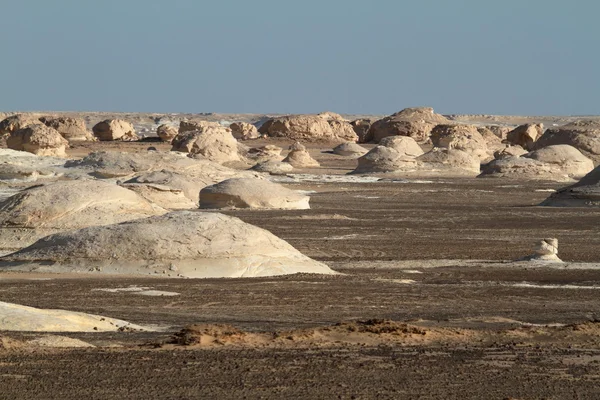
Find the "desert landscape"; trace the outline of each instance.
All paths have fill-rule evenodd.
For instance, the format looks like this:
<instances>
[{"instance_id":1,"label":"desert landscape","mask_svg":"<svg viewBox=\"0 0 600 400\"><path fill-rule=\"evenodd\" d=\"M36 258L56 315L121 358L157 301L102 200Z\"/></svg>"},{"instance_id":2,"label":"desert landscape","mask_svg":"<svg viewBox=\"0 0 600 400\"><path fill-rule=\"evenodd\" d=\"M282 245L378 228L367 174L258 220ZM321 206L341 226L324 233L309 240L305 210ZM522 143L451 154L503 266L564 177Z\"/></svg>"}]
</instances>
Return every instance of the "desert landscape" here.
<instances>
[{"instance_id":1,"label":"desert landscape","mask_svg":"<svg viewBox=\"0 0 600 400\"><path fill-rule=\"evenodd\" d=\"M217 114L69 112L0 112L0 399L285 398L600 399L600 225L600 116L443 115L428 107L413 107L390 115L304 114Z\"/></svg>"}]
</instances>

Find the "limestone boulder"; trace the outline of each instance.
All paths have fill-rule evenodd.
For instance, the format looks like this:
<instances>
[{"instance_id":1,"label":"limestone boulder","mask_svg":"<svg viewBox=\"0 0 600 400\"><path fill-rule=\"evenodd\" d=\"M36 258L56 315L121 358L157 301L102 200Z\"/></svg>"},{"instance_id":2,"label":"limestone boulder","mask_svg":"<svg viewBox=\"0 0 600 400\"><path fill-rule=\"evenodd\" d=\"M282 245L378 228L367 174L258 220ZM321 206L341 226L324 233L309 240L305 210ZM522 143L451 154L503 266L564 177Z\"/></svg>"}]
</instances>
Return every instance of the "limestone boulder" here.
<instances>
[{"instance_id":1,"label":"limestone boulder","mask_svg":"<svg viewBox=\"0 0 600 400\"><path fill-rule=\"evenodd\" d=\"M580 151L573 147L568 145L552 145L531 152L522 156L556 166L560 169L561 173L565 174L572 178L578 179L591 172L594 168L593 161L583 155Z\"/></svg>"},{"instance_id":2,"label":"limestone boulder","mask_svg":"<svg viewBox=\"0 0 600 400\"><path fill-rule=\"evenodd\" d=\"M97 226L48 236L20 251L0 258L0 269L24 271L70 272L136 275L159 275L165 277L213 278L222 277L251 277L281 275L300 273L335 274L327 266L303 255L287 243L265 230L246 223L236 218L217 213L192 211L178 211L159 216L105 226Z\"/></svg>"},{"instance_id":3,"label":"limestone boulder","mask_svg":"<svg viewBox=\"0 0 600 400\"><path fill-rule=\"evenodd\" d=\"M61 181L41 186L36 186L20 192L0 202L0 251L7 251L21 248L48 234L91 226L111 224L165 213L165 210L149 202L133 192L114 184L96 180L77 180L73 181Z\"/></svg>"},{"instance_id":4,"label":"limestone boulder","mask_svg":"<svg viewBox=\"0 0 600 400\"><path fill-rule=\"evenodd\" d=\"M257 128L253 125L249 123L243 122L234 122L228 127L231 129L233 136L237 139L242 140L246 140L257 139L260 135Z\"/></svg>"},{"instance_id":5,"label":"limestone boulder","mask_svg":"<svg viewBox=\"0 0 600 400\"><path fill-rule=\"evenodd\" d=\"M309 196L304 195L289 189L281 185L264 179L252 178L232 178L211 186L207 186L200 191L200 208L207 209L223 209L242 208L265 209L309 209Z\"/></svg>"},{"instance_id":6,"label":"limestone boulder","mask_svg":"<svg viewBox=\"0 0 600 400\"><path fill-rule=\"evenodd\" d=\"M167 124L163 124L158 126L156 132L158 137L164 142L171 143L173 140L178 134L178 130L175 126Z\"/></svg>"},{"instance_id":7,"label":"limestone boulder","mask_svg":"<svg viewBox=\"0 0 600 400\"><path fill-rule=\"evenodd\" d=\"M102 121L93 126L92 130L95 137L101 141L114 141L118 140L125 141L135 141L139 139L132 124L127 121L119 119L109 119Z\"/></svg>"},{"instance_id":8,"label":"limestone boulder","mask_svg":"<svg viewBox=\"0 0 600 400\"><path fill-rule=\"evenodd\" d=\"M307 150L305 146L297 142L290 146L290 151L287 156L283 161L290 164L295 168L316 168L320 166L319 162L314 159Z\"/></svg>"},{"instance_id":9,"label":"limestone boulder","mask_svg":"<svg viewBox=\"0 0 600 400\"><path fill-rule=\"evenodd\" d=\"M242 161L237 141L233 136L230 129L222 126L206 126L199 130L191 131L187 131L183 133L179 133L172 141L172 151L182 152L200 155L211 161L220 163Z\"/></svg>"},{"instance_id":10,"label":"limestone boulder","mask_svg":"<svg viewBox=\"0 0 600 400\"><path fill-rule=\"evenodd\" d=\"M383 137L394 136L407 136L411 137L420 143L428 142L431 131L436 125L443 124L448 124L451 122L443 116L435 113L433 109L428 107L420 107L418 108L408 108L377 121L372 124L366 137L378 144Z\"/></svg>"},{"instance_id":11,"label":"limestone boulder","mask_svg":"<svg viewBox=\"0 0 600 400\"><path fill-rule=\"evenodd\" d=\"M39 124L40 120L36 116L25 114L16 114L3 119L0 123L0 137L7 136L16 131L24 128L30 125L35 124Z\"/></svg>"},{"instance_id":12,"label":"limestone boulder","mask_svg":"<svg viewBox=\"0 0 600 400\"><path fill-rule=\"evenodd\" d=\"M418 167L418 163L415 158L400 153L393 148L382 146L376 146L363 156L359 158L357 168L351 173L356 174L361 174L385 172L410 171L416 170Z\"/></svg>"},{"instance_id":13,"label":"limestone boulder","mask_svg":"<svg viewBox=\"0 0 600 400\"><path fill-rule=\"evenodd\" d=\"M506 140L507 136L507 135L510 131L514 129L513 127L498 125L490 125L483 127L483 128L488 130L494 134L496 136L502 141Z\"/></svg>"},{"instance_id":14,"label":"limestone boulder","mask_svg":"<svg viewBox=\"0 0 600 400\"><path fill-rule=\"evenodd\" d=\"M481 175L478 177L489 177L512 178L527 180L567 181L571 180L567 174L562 172L559 166L547 163L530 158L522 157L509 157L507 158L497 159L483 166Z\"/></svg>"},{"instance_id":15,"label":"limestone boulder","mask_svg":"<svg viewBox=\"0 0 600 400\"><path fill-rule=\"evenodd\" d=\"M440 124L431 130L431 140L434 146L437 147L463 151L472 155L482 160L491 159L491 153L488 148L486 141L474 125L456 125Z\"/></svg>"},{"instance_id":16,"label":"limestone boulder","mask_svg":"<svg viewBox=\"0 0 600 400\"><path fill-rule=\"evenodd\" d=\"M528 150L532 150L534 148L534 144L542 134L544 130L544 126L540 123L541 124L527 124L521 125L509 132L508 132L506 140L509 143L513 145L518 145Z\"/></svg>"},{"instance_id":17,"label":"limestone boulder","mask_svg":"<svg viewBox=\"0 0 600 400\"><path fill-rule=\"evenodd\" d=\"M505 147L497 149L494 153L494 159L500 159L514 157L518 157L528 153L529 152L520 146L516 145L505 145Z\"/></svg>"},{"instance_id":18,"label":"limestone boulder","mask_svg":"<svg viewBox=\"0 0 600 400\"><path fill-rule=\"evenodd\" d=\"M37 124L29 125L22 129L12 132L7 139L7 147L14 150L24 151L41 156L62 157L66 157L66 150L69 146L68 141L61 136L56 130L43 124L39 123Z\"/></svg>"},{"instance_id":19,"label":"limestone boulder","mask_svg":"<svg viewBox=\"0 0 600 400\"><path fill-rule=\"evenodd\" d=\"M86 141L93 141L96 139L87 128L85 120L81 118L61 117L43 117L39 120L46 125L56 130L69 142Z\"/></svg>"},{"instance_id":20,"label":"limestone boulder","mask_svg":"<svg viewBox=\"0 0 600 400\"><path fill-rule=\"evenodd\" d=\"M385 147L392 148L401 154L411 157L417 157L425 153L419 145L413 138L406 136L389 136L382 139L378 144Z\"/></svg>"},{"instance_id":21,"label":"limestone boulder","mask_svg":"<svg viewBox=\"0 0 600 400\"><path fill-rule=\"evenodd\" d=\"M368 151L367 149L353 142L347 142L339 145L333 148L333 153L341 156L348 157L357 158L367 153Z\"/></svg>"},{"instance_id":22,"label":"limestone boulder","mask_svg":"<svg viewBox=\"0 0 600 400\"><path fill-rule=\"evenodd\" d=\"M581 120L559 127L548 128L539 139L535 143L535 149L540 149L544 147L552 145L565 144L575 147L585 155L593 160L597 163L600 162L600 121L592 120Z\"/></svg>"},{"instance_id":23,"label":"limestone boulder","mask_svg":"<svg viewBox=\"0 0 600 400\"><path fill-rule=\"evenodd\" d=\"M447 148L433 148L432 150L416 158L419 164L419 170L423 173L428 175L449 176L460 176L465 175L474 176L480 173L480 160L472 154L457 149Z\"/></svg>"},{"instance_id":24,"label":"limestone boulder","mask_svg":"<svg viewBox=\"0 0 600 400\"><path fill-rule=\"evenodd\" d=\"M325 113L321 115L294 115L272 118L266 121L259 129L259 133L273 137L284 137L296 140L313 141L317 140L335 142L341 142L350 141L355 142L359 139L351 125L340 117L334 116L330 113Z\"/></svg>"}]
</instances>

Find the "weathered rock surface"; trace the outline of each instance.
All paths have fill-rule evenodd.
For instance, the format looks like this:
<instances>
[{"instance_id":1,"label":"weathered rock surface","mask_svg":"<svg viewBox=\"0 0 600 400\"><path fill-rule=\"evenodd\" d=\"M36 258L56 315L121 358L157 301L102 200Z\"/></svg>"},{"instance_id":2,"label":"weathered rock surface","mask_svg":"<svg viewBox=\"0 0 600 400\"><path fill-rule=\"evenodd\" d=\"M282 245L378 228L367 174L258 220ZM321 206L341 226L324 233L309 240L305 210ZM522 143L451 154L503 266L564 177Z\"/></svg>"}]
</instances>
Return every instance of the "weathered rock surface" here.
<instances>
[{"instance_id":1,"label":"weathered rock surface","mask_svg":"<svg viewBox=\"0 0 600 400\"><path fill-rule=\"evenodd\" d=\"M356 142L358 138L352 126L342 118L336 114L330 113L323 113L319 115L294 115L272 118L265 122L259 129L259 133L274 137L284 137L297 140L311 141L312 140L321 140L337 142L342 142L349 141Z\"/></svg>"},{"instance_id":2,"label":"weathered rock surface","mask_svg":"<svg viewBox=\"0 0 600 400\"><path fill-rule=\"evenodd\" d=\"M56 130L41 123L29 125L22 129L12 132L7 139L7 147L14 150L23 151L42 156L62 157L66 157L66 150L69 146L68 141L61 136Z\"/></svg>"},{"instance_id":3,"label":"weathered rock surface","mask_svg":"<svg viewBox=\"0 0 600 400\"><path fill-rule=\"evenodd\" d=\"M418 164L415 158L400 153L393 148L382 146L376 146L363 156L358 159L358 167L351 173L358 174L385 172L408 171L414 170L418 168Z\"/></svg>"},{"instance_id":4,"label":"weathered rock surface","mask_svg":"<svg viewBox=\"0 0 600 400\"><path fill-rule=\"evenodd\" d=\"M494 159L500 159L512 157L518 157L528 153L528 151L517 145L507 145L504 147L499 149L494 152Z\"/></svg>"},{"instance_id":5,"label":"weathered rock surface","mask_svg":"<svg viewBox=\"0 0 600 400\"><path fill-rule=\"evenodd\" d=\"M401 154L411 157L417 157L425 153L419 145L413 138L406 136L390 136L382 139L379 143L380 146L391 148L397 151Z\"/></svg>"},{"instance_id":6,"label":"weathered rock surface","mask_svg":"<svg viewBox=\"0 0 600 400\"><path fill-rule=\"evenodd\" d=\"M41 237L54 233L91 226L112 224L145 217L163 214L167 211L147 201L132 191L107 182L91 180L78 180L76 181L62 181L40 186L36 186L20 192L0 202L0 251L7 251L19 249L32 243Z\"/></svg>"},{"instance_id":7,"label":"weathered rock surface","mask_svg":"<svg viewBox=\"0 0 600 400\"><path fill-rule=\"evenodd\" d=\"M600 162L600 122L593 120L582 120L559 127L547 129L541 137L535 142L535 149L539 149L551 145L566 144L574 147L593 160L597 163Z\"/></svg>"},{"instance_id":8,"label":"weathered rock surface","mask_svg":"<svg viewBox=\"0 0 600 400\"><path fill-rule=\"evenodd\" d=\"M262 209L309 209L309 196L300 194L281 185L267 180L255 178L232 178L211 186L207 186L200 191L200 208L215 209L247 208Z\"/></svg>"},{"instance_id":9,"label":"weathered rock surface","mask_svg":"<svg viewBox=\"0 0 600 400\"><path fill-rule=\"evenodd\" d=\"M0 259L0 268L5 270L61 272L81 272L136 275L159 275L167 277L186 277L197 278L220 277L251 277L306 273L335 274L327 266L303 255L287 243L265 230L245 223L239 219L217 213L190 211L178 211L164 215L113 225L92 227L48 236L20 251Z\"/></svg>"},{"instance_id":10,"label":"weathered rock surface","mask_svg":"<svg viewBox=\"0 0 600 400\"><path fill-rule=\"evenodd\" d=\"M16 180L33 181L44 178L55 178L61 176L61 171L66 161L66 159L54 157L38 156L31 153L9 149L0 149L0 180Z\"/></svg>"},{"instance_id":11,"label":"weathered rock surface","mask_svg":"<svg viewBox=\"0 0 600 400\"><path fill-rule=\"evenodd\" d=\"M373 137L369 135L370 128L372 124L377 120L374 119L358 119L350 122L350 123L358 137L357 143L367 143L373 140Z\"/></svg>"},{"instance_id":12,"label":"weathered rock surface","mask_svg":"<svg viewBox=\"0 0 600 400\"><path fill-rule=\"evenodd\" d=\"M183 133L187 132L200 130L201 131L208 128L219 128L224 127L217 122L206 121L200 120L185 120L180 122L178 133Z\"/></svg>"},{"instance_id":13,"label":"weathered rock surface","mask_svg":"<svg viewBox=\"0 0 600 400\"><path fill-rule=\"evenodd\" d=\"M430 174L436 174L440 176L468 175L473 176L480 173L480 163L479 159L469 153L457 149L437 148L433 148L432 150L418 157L419 169Z\"/></svg>"},{"instance_id":14,"label":"weathered rock surface","mask_svg":"<svg viewBox=\"0 0 600 400\"><path fill-rule=\"evenodd\" d=\"M257 128L253 125L249 123L243 122L235 122L230 124L229 128L231 129L233 135L236 139L245 140L257 139L260 135Z\"/></svg>"},{"instance_id":15,"label":"weathered rock surface","mask_svg":"<svg viewBox=\"0 0 600 400\"><path fill-rule=\"evenodd\" d=\"M211 161L221 163L238 161L242 160L240 154L237 140L233 136L230 129L220 126L205 126L198 130L181 132L172 140L172 151L182 152L200 155Z\"/></svg>"},{"instance_id":16,"label":"weathered rock surface","mask_svg":"<svg viewBox=\"0 0 600 400\"><path fill-rule=\"evenodd\" d=\"M14 132L21 129L33 124L39 124L40 120L34 116L22 114L16 114L3 119L0 123L0 137L7 135L9 135Z\"/></svg>"},{"instance_id":17,"label":"weathered rock surface","mask_svg":"<svg viewBox=\"0 0 600 400\"><path fill-rule=\"evenodd\" d=\"M482 160L491 159L491 154L487 146L487 142L479 132L476 126L468 125L454 125L440 124L431 130L431 140L434 146L444 148L464 151Z\"/></svg>"},{"instance_id":18,"label":"weathered rock surface","mask_svg":"<svg viewBox=\"0 0 600 400\"><path fill-rule=\"evenodd\" d=\"M569 177L579 179L594 169L593 161L583 155L580 151L573 147L568 145L552 145L531 152L522 156L553 165L557 166L561 172L569 176Z\"/></svg>"},{"instance_id":19,"label":"weathered rock surface","mask_svg":"<svg viewBox=\"0 0 600 400\"><path fill-rule=\"evenodd\" d=\"M105 120L98 123L92 128L94 136L101 141L113 141L117 140L126 141L134 141L139 139L132 124L128 121L117 119L110 120Z\"/></svg>"},{"instance_id":20,"label":"weathered rock surface","mask_svg":"<svg viewBox=\"0 0 600 400\"><path fill-rule=\"evenodd\" d=\"M178 129L174 126L167 124L163 124L158 126L156 132L158 137L164 142L171 143L173 140L178 134Z\"/></svg>"},{"instance_id":21,"label":"weathered rock surface","mask_svg":"<svg viewBox=\"0 0 600 400\"><path fill-rule=\"evenodd\" d=\"M575 184L569 186L561 189L551 195L539 205L543 206L564 207L600 207L600 166L594 169Z\"/></svg>"},{"instance_id":22,"label":"weathered rock surface","mask_svg":"<svg viewBox=\"0 0 600 400\"><path fill-rule=\"evenodd\" d=\"M281 154L283 150L281 147L274 145L266 145L259 147L251 148L246 152L246 157L260 163L260 162L271 161L281 161L283 158Z\"/></svg>"},{"instance_id":23,"label":"weathered rock surface","mask_svg":"<svg viewBox=\"0 0 600 400\"><path fill-rule=\"evenodd\" d=\"M451 122L441 115L434 113L434 109L427 107L420 107L418 108L408 108L377 121L372 124L367 134L367 138L377 143L385 137L392 136L407 136L411 137L420 143L426 142L429 138L431 131L436 125L443 124L448 124Z\"/></svg>"},{"instance_id":24,"label":"weathered rock surface","mask_svg":"<svg viewBox=\"0 0 600 400\"><path fill-rule=\"evenodd\" d=\"M61 117L43 117L39 120L46 125L58 131L64 138L70 142L85 141L92 141L96 139L87 128L85 121L81 118Z\"/></svg>"},{"instance_id":25,"label":"weathered rock surface","mask_svg":"<svg viewBox=\"0 0 600 400\"><path fill-rule=\"evenodd\" d=\"M525 260L532 261L555 262L562 262L558 256L558 240L555 238L547 238L540 241L536 246L534 250L534 254L529 256L525 258Z\"/></svg>"},{"instance_id":26,"label":"weathered rock surface","mask_svg":"<svg viewBox=\"0 0 600 400\"><path fill-rule=\"evenodd\" d=\"M506 140L509 144L518 145L528 150L532 150L534 148L534 144L542 134L544 130L543 124L525 124L519 126L512 131L508 132Z\"/></svg>"}]
</instances>

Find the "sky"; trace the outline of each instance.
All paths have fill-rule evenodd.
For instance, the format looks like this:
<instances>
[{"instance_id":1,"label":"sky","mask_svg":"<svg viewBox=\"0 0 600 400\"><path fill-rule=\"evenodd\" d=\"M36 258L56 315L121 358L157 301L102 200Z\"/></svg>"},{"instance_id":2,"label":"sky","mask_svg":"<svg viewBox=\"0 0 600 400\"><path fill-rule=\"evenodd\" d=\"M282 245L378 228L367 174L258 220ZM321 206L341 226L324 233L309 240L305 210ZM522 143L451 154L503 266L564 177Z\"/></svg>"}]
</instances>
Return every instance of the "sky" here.
<instances>
[{"instance_id":1,"label":"sky","mask_svg":"<svg viewBox=\"0 0 600 400\"><path fill-rule=\"evenodd\" d=\"M101 0L0 0L0 45L3 53L0 63L0 111L112 111L135 112L312 113L324 111L353 114L389 114L411 106L430 106L440 113L527 115L594 115L600 113L600 23L600 0L399 0L391 1L327 0L252 0Z\"/></svg>"}]
</instances>

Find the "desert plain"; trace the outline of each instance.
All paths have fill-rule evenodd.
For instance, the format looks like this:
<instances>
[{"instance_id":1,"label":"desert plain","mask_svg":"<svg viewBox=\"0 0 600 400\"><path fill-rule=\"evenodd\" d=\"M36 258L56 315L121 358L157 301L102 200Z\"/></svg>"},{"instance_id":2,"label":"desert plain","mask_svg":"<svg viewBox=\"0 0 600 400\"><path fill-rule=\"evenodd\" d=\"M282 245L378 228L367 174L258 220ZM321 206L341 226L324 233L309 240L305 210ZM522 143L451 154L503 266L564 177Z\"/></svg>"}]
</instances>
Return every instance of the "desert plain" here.
<instances>
[{"instance_id":1,"label":"desert plain","mask_svg":"<svg viewBox=\"0 0 600 400\"><path fill-rule=\"evenodd\" d=\"M127 399L260 398L595 399L600 397L600 249L596 167L600 159L593 140L600 140L600 117L458 115L430 117L433 111L415 109L397 117L353 115L302 116L296 125L284 116L227 114L21 113L22 119L33 118L39 132L25 132L27 124L5 132L0 156L0 398L13 399ZM45 115L82 120L87 140L46 140L55 125L37 119ZM126 120L136 133L107 138L95 128L100 122ZM333 149L346 142L362 146L361 154L336 154ZM236 121L260 128L254 134L238 133L230 144ZM156 133L160 126L171 127L173 138L160 140ZM226 179L251 180L249 186L222 185ZM387 117L387 127L371 129ZM94 184L80 193L73 188ZM411 138L394 143L392 137ZM197 125L182 130L186 122Z\"/></svg>"}]
</instances>

